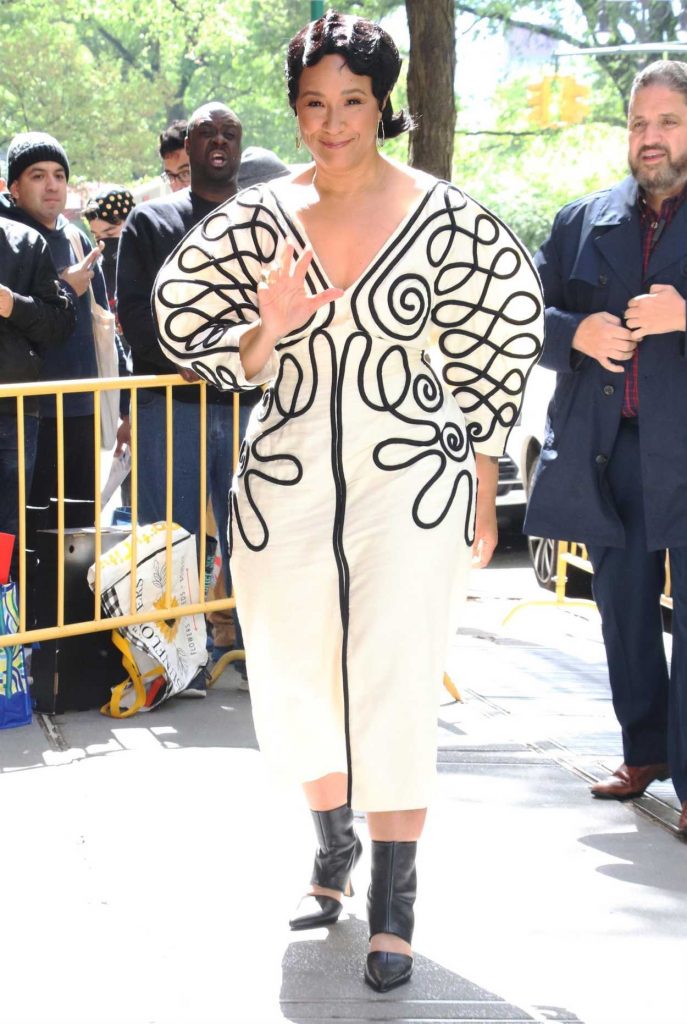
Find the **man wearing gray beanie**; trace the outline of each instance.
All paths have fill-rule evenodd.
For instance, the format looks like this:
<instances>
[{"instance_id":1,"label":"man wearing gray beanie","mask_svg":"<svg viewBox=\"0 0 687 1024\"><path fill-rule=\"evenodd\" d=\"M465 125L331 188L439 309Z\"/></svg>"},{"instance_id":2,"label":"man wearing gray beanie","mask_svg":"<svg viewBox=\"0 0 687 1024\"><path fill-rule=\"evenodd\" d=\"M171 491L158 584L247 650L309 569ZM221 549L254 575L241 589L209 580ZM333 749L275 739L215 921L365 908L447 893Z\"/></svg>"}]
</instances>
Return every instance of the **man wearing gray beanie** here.
<instances>
[{"instance_id":1,"label":"man wearing gray beanie","mask_svg":"<svg viewBox=\"0 0 687 1024\"><path fill-rule=\"evenodd\" d=\"M92 248L88 237L62 215L66 206L69 162L64 149L56 139L46 133L28 132L15 136L10 143L7 155L7 181L12 203L0 195L0 214L37 230L46 241L60 278L71 290L76 310L76 324L65 344L53 348L44 358L40 380L69 380L98 377L91 314L91 285L97 304L108 307L104 278L97 262L101 250ZM92 393L64 396L65 497L93 502L95 488L95 461ZM40 419L35 470L30 499L30 505L46 506L57 493L56 403L53 394L40 397ZM79 258L72 242L77 234L83 250L84 258ZM91 511L76 525L91 525L94 517Z\"/></svg>"}]
</instances>

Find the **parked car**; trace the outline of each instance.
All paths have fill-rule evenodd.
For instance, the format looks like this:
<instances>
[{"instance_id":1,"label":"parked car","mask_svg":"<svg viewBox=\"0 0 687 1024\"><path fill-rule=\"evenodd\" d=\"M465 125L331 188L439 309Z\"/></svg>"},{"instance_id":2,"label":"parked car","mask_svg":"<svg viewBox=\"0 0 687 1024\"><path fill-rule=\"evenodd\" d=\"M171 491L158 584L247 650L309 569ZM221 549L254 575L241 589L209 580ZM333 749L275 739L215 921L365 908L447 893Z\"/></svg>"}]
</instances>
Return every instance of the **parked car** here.
<instances>
[{"instance_id":1,"label":"parked car","mask_svg":"<svg viewBox=\"0 0 687 1024\"><path fill-rule=\"evenodd\" d=\"M517 519L521 523L524 516L527 498L528 469L532 460L536 461L540 451L546 408L555 378L554 374L535 366L529 378L522 407L517 421L510 434L505 453L499 459L499 477L496 502L499 521Z\"/></svg>"},{"instance_id":2,"label":"parked car","mask_svg":"<svg viewBox=\"0 0 687 1024\"><path fill-rule=\"evenodd\" d=\"M526 493L518 464L513 458L511 452L507 451L505 455L499 456L499 475L496 502L497 510L497 518L500 526L521 527L526 505Z\"/></svg>"},{"instance_id":3,"label":"parked car","mask_svg":"<svg viewBox=\"0 0 687 1024\"><path fill-rule=\"evenodd\" d=\"M554 390L556 377L554 372L535 365L530 374L519 419L511 434L506 453L517 468L517 478L521 482L523 500L525 504L530 491L535 471L542 447L548 403ZM550 538L527 537L527 541L532 567L539 584L546 589L554 590L557 567L558 543ZM591 593L591 578L588 572L569 566L567 592L572 596L588 597Z\"/></svg>"},{"instance_id":4,"label":"parked car","mask_svg":"<svg viewBox=\"0 0 687 1024\"><path fill-rule=\"evenodd\" d=\"M535 365L530 373L519 418L510 435L507 447L507 455L517 468L517 476L522 489L522 501L526 503L541 450L543 439L547 406L555 385L555 373ZM533 568L538 581L543 586L553 590L556 562L556 542L543 538L528 538L528 547Z\"/></svg>"}]
</instances>

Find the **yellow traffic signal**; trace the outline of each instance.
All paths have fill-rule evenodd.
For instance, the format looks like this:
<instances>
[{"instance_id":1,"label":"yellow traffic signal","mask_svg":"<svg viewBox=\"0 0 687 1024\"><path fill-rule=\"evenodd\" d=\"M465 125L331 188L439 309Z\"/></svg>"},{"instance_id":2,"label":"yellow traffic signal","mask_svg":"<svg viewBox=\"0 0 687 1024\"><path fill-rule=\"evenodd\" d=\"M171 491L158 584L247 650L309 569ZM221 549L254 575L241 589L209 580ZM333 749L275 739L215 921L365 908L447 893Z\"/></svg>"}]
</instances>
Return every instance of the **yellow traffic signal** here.
<instances>
[{"instance_id":1,"label":"yellow traffic signal","mask_svg":"<svg viewBox=\"0 0 687 1024\"><path fill-rule=\"evenodd\" d=\"M545 128L551 124L551 90L552 76L545 76L542 80L527 86L527 104L530 109L529 118L530 122L540 127Z\"/></svg>"},{"instance_id":2,"label":"yellow traffic signal","mask_svg":"<svg viewBox=\"0 0 687 1024\"><path fill-rule=\"evenodd\" d=\"M588 112L589 106L587 100L590 94L590 87L577 82L573 76L563 76L559 79L561 88L559 111L561 122L569 124L577 124L584 120Z\"/></svg>"}]
</instances>

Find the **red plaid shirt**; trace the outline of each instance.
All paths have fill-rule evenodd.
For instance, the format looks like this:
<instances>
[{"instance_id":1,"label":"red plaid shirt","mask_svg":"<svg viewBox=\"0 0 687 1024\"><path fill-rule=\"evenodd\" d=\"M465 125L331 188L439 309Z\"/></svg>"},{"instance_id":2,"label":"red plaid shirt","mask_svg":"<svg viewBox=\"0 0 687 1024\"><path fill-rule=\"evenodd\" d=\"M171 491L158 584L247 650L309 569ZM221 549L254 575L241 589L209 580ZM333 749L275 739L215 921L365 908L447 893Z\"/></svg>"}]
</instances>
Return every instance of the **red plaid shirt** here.
<instances>
[{"instance_id":1,"label":"red plaid shirt","mask_svg":"<svg viewBox=\"0 0 687 1024\"><path fill-rule=\"evenodd\" d=\"M684 201L687 196L687 185L679 194L664 200L658 216L650 206L642 189L638 193L638 204L642 250L642 280L646 281L649 259L661 236ZM637 346L630 361L626 365L624 396L622 411L623 417L636 417L639 412L639 396L638 373L639 345Z\"/></svg>"}]
</instances>

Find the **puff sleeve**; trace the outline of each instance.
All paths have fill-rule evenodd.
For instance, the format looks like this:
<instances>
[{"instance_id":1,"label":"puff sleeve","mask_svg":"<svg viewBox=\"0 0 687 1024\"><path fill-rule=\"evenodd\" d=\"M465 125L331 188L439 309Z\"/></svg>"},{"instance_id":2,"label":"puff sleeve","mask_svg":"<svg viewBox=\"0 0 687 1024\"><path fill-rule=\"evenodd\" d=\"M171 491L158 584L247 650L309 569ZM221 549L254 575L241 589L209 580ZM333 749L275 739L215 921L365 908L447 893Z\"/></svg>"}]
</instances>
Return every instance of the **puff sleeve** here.
<instances>
[{"instance_id":1,"label":"puff sleeve","mask_svg":"<svg viewBox=\"0 0 687 1024\"><path fill-rule=\"evenodd\" d=\"M190 369L221 390L244 390L272 381L277 373L280 358L274 353L261 372L249 380L244 374L239 352L240 338L258 319L257 288L262 268L276 258L282 238L273 217L260 201L260 188L251 188L219 207L189 232L163 265L155 281L152 300L160 345L168 358L182 368Z\"/></svg>"},{"instance_id":2,"label":"puff sleeve","mask_svg":"<svg viewBox=\"0 0 687 1024\"><path fill-rule=\"evenodd\" d=\"M505 224L458 188L448 185L444 195L445 209L437 221L428 253L435 270L429 358L462 409L475 452L488 455L502 455L511 429L517 421L528 373L541 354L544 322L542 290L537 272L525 248Z\"/></svg>"}]
</instances>

